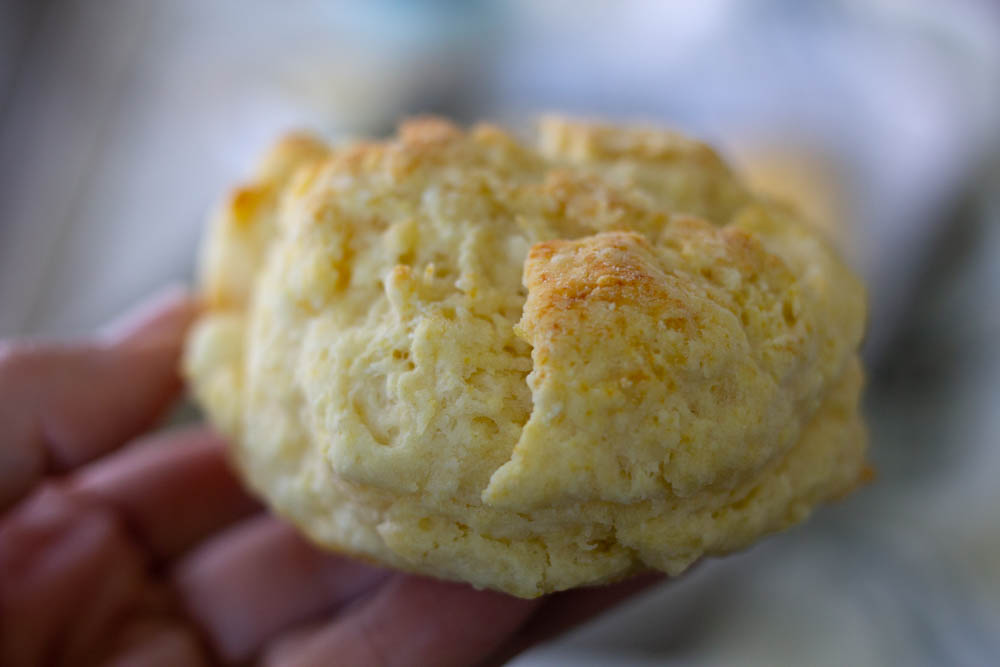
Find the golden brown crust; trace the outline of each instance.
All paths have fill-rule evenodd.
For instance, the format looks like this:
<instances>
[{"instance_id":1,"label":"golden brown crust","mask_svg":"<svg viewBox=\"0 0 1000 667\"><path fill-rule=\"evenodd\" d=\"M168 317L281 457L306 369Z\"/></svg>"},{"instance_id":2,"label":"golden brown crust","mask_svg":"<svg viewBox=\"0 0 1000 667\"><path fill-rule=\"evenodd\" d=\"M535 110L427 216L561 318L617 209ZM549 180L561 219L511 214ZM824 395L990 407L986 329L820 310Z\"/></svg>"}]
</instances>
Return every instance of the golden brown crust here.
<instances>
[{"instance_id":1,"label":"golden brown crust","mask_svg":"<svg viewBox=\"0 0 1000 667\"><path fill-rule=\"evenodd\" d=\"M256 180L235 189L215 214L203 248L201 281L206 302L215 309L245 309L252 289L254 279L277 232L277 211L282 192L299 168L326 158L330 152L329 147L316 137L301 133L290 133L277 142L263 158L258 166Z\"/></svg>"}]
</instances>

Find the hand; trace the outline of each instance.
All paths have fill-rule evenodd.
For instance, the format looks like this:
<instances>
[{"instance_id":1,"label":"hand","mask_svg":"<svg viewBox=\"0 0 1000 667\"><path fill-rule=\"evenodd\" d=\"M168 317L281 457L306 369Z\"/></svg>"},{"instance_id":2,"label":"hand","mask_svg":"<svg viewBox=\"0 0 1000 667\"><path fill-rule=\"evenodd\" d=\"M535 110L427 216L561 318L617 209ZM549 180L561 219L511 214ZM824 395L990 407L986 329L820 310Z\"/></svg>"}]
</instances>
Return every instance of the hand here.
<instances>
[{"instance_id":1,"label":"hand","mask_svg":"<svg viewBox=\"0 0 1000 667\"><path fill-rule=\"evenodd\" d=\"M161 300L104 339L69 345L18 343L0 344L0 599L0 664L11 666L54 664L202 665L260 659L268 665L436 665L496 664L585 620L656 580L650 576L603 588L581 589L532 601L370 567L311 547L294 530L267 514L245 492L225 462L225 443L205 428L184 428L158 433L148 432L182 388L176 371L184 333L197 311L192 301L179 293Z\"/></svg>"}]
</instances>

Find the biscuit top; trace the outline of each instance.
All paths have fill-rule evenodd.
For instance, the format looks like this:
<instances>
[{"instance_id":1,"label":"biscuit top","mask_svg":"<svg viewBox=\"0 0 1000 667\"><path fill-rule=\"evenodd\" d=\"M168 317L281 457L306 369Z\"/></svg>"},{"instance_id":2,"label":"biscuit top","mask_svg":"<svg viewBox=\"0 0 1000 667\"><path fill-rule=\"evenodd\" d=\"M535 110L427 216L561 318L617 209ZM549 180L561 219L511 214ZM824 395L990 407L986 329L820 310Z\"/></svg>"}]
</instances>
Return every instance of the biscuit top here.
<instances>
[{"instance_id":1,"label":"biscuit top","mask_svg":"<svg viewBox=\"0 0 1000 667\"><path fill-rule=\"evenodd\" d=\"M628 503L723 496L787 454L854 357L864 325L864 290L815 229L793 212L746 191L711 148L673 133L548 118L541 123L536 146L525 145L496 127L484 124L465 131L435 118L407 122L394 139L330 148L309 137L290 137L269 154L253 183L234 192L215 219L203 260L203 284L216 320L196 342L190 363L210 413L234 437L249 429L271 453L268 476L315 450L341 479L438 508L485 505L518 512L590 502Z\"/></svg>"}]
</instances>

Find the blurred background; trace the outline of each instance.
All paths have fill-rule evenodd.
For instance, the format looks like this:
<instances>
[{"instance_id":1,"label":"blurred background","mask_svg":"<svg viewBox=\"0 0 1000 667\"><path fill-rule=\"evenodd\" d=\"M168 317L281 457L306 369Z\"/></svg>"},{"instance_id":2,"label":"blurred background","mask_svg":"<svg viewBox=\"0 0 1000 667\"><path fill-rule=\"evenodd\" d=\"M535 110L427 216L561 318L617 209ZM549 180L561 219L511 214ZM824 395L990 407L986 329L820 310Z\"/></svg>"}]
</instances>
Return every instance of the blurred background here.
<instances>
[{"instance_id":1,"label":"blurred background","mask_svg":"<svg viewBox=\"0 0 1000 667\"><path fill-rule=\"evenodd\" d=\"M0 4L0 335L71 335L87 332L164 283L191 280L204 214L275 136L291 127L309 127L332 138L388 134L402 115L433 111L467 122L486 118L525 128L538 112L555 110L620 120L644 120L674 126L711 141L759 188L794 200L827 228L870 284L871 322L865 351L871 374L866 399L878 482L802 526L737 556L715 561L514 662L518 665L1000 665L1000 201L1000 6L990 0L832 0L548 1L402 0L336 1L194 0L6 0Z\"/></svg>"}]
</instances>

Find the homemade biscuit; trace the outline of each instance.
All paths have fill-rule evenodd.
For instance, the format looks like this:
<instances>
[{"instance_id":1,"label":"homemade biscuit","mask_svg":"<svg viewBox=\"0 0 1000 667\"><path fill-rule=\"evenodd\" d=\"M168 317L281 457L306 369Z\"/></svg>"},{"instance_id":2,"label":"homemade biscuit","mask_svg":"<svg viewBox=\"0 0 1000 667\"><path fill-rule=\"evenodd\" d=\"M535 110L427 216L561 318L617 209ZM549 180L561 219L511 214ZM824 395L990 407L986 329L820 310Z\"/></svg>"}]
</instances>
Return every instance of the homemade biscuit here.
<instances>
[{"instance_id":1,"label":"homemade biscuit","mask_svg":"<svg viewBox=\"0 0 1000 667\"><path fill-rule=\"evenodd\" d=\"M300 135L278 143L250 184L235 191L212 222L204 253L202 284L208 308L190 336L184 367L200 404L234 443L234 457L253 490L319 544L404 569L529 597L581 585L608 582L651 567L676 575L700 557L732 551L802 520L816 504L846 494L866 477L865 435L857 404L863 381L857 350L864 329L865 291L816 229L788 209L749 193L711 148L673 133L548 118L541 123L536 146L525 145L493 125L463 131L440 119L405 122L396 138L332 148Z\"/></svg>"}]
</instances>

